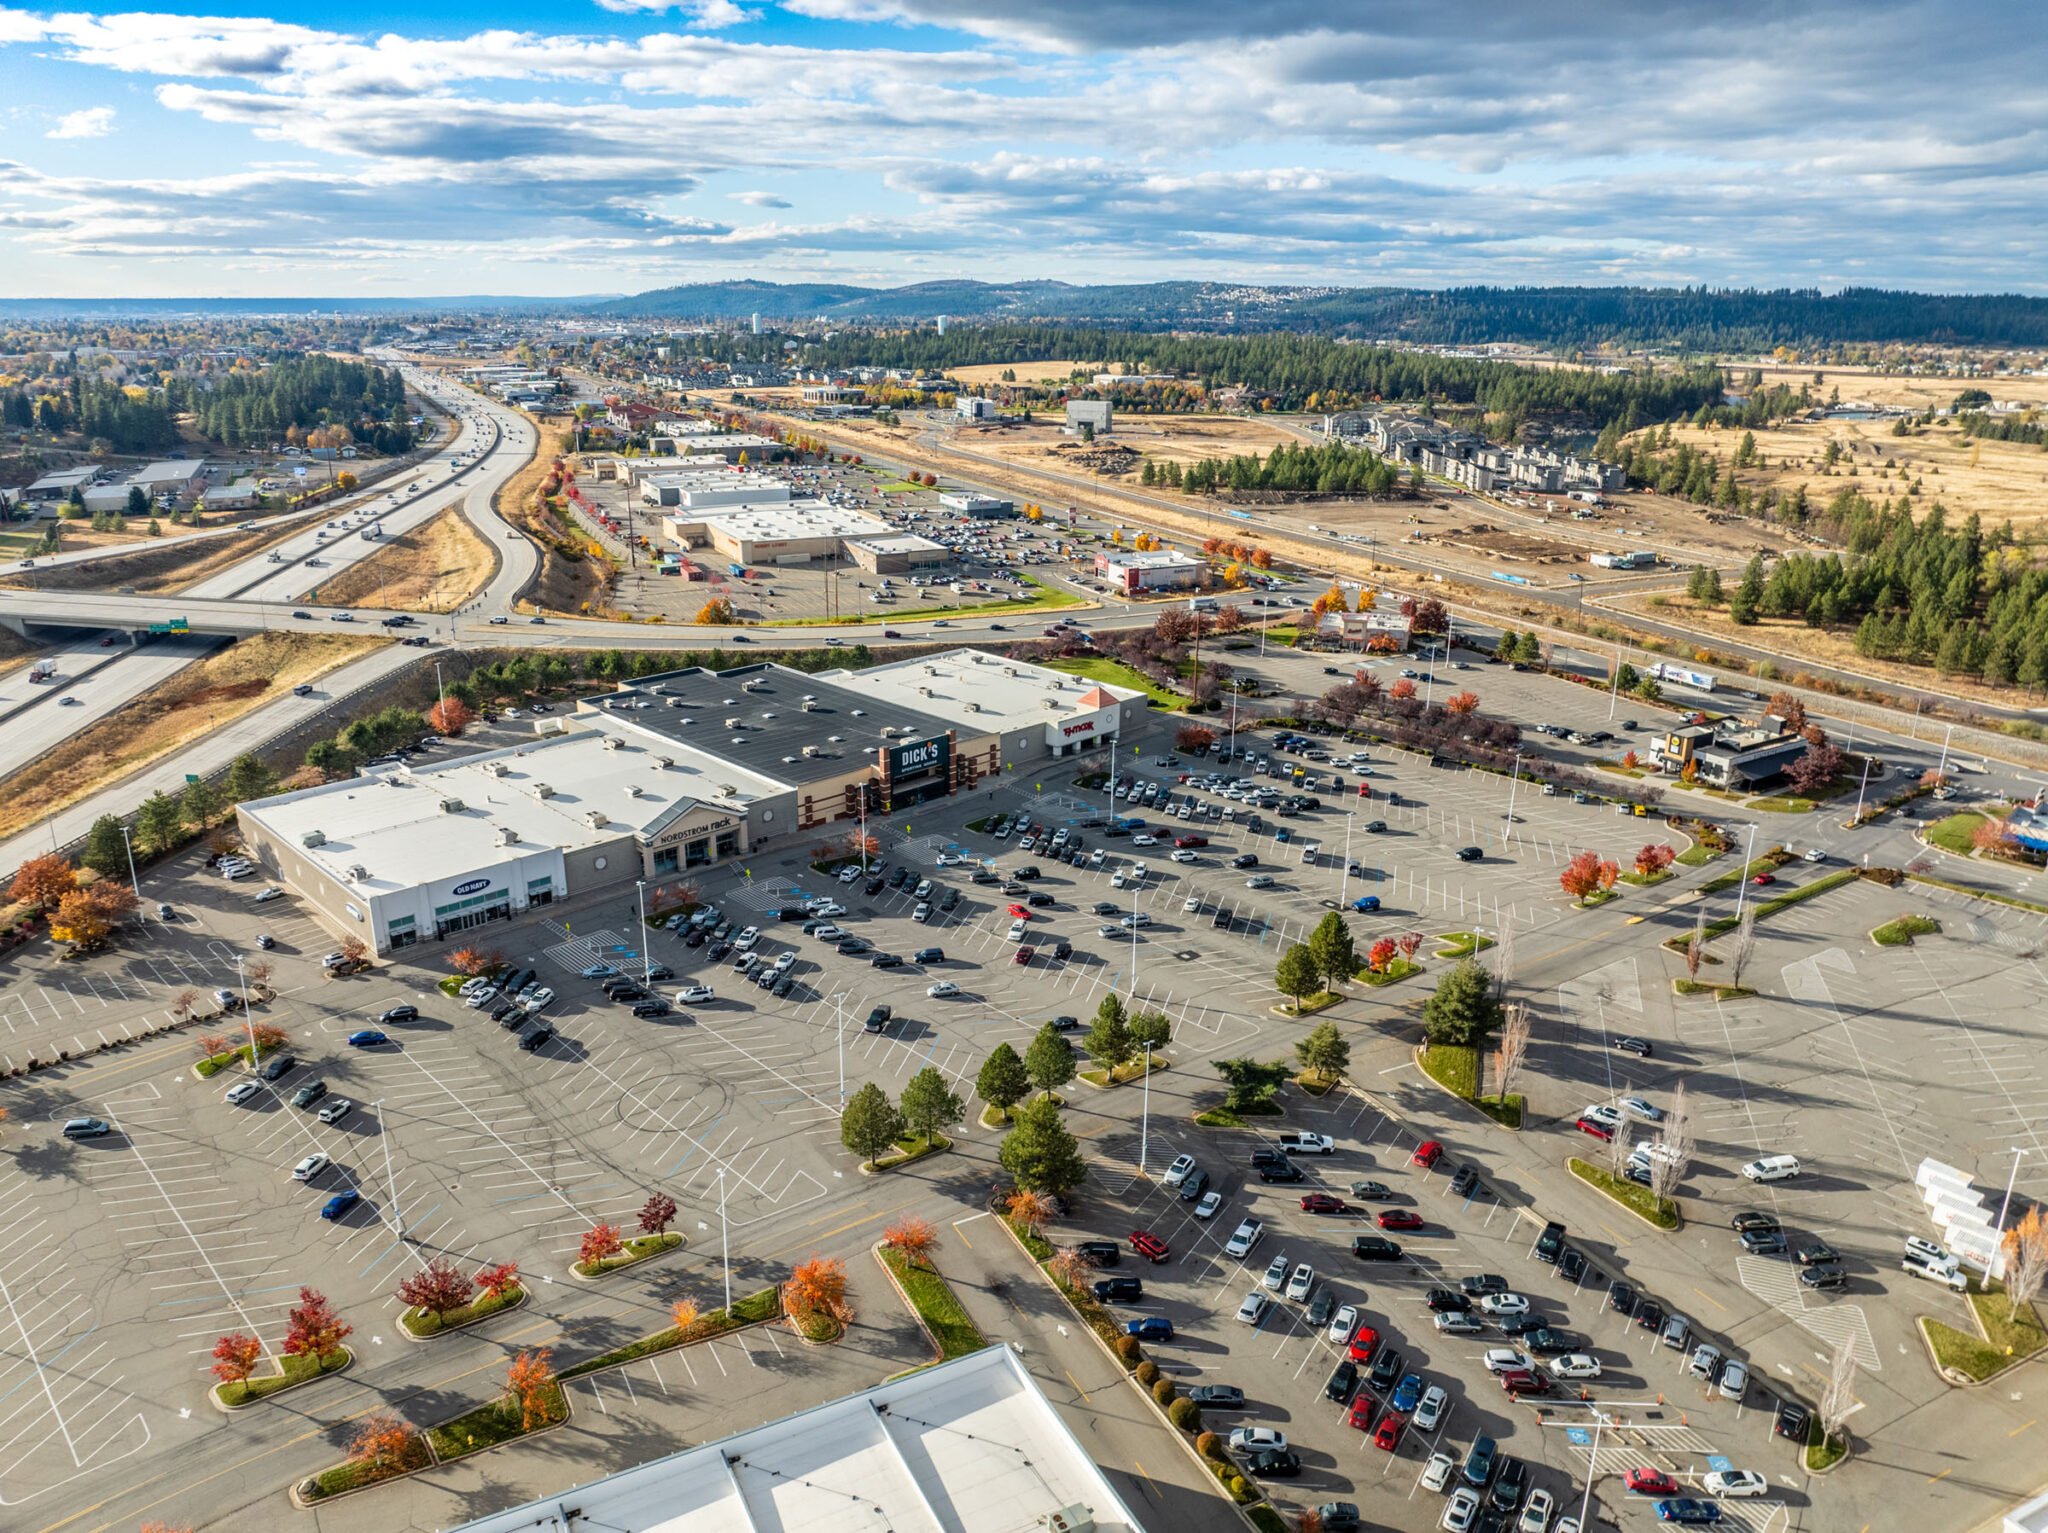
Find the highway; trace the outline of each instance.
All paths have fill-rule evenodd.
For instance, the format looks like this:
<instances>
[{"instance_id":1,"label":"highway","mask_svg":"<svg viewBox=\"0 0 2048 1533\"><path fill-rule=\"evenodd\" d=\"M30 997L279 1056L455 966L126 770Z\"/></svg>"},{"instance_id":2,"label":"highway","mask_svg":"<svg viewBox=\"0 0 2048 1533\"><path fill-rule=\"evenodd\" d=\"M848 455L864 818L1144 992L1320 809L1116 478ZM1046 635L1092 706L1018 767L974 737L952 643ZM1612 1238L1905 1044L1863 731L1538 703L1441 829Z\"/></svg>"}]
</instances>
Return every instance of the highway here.
<instances>
[{"instance_id":1,"label":"highway","mask_svg":"<svg viewBox=\"0 0 2048 1533\"><path fill-rule=\"evenodd\" d=\"M69 671L61 669L51 683L7 688L8 694L29 693L12 704L0 733L0 778L14 773L57 744L164 682L223 642L209 635L172 635L137 650L129 647L125 636L119 637L119 649L101 649L95 639Z\"/></svg>"}]
</instances>

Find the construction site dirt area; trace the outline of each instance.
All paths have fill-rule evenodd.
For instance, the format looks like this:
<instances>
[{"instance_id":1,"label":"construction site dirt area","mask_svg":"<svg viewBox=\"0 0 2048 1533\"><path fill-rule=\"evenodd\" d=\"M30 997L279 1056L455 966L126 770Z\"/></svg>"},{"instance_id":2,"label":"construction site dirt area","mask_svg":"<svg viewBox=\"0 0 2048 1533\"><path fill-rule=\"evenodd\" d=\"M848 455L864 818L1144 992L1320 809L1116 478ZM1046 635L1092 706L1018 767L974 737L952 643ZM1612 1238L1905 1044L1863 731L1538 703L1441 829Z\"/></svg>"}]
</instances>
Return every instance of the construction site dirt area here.
<instances>
[{"instance_id":1,"label":"construction site dirt area","mask_svg":"<svg viewBox=\"0 0 2048 1533\"><path fill-rule=\"evenodd\" d=\"M0 836L13 834L259 706L390 641L379 639L269 632L251 635L185 668L160 687L142 695L69 738L7 779L4 802L0 802Z\"/></svg>"},{"instance_id":2,"label":"construction site dirt area","mask_svg":"<svg viewBox=\"0 0 2048 1533\"><path fill-rule=\"evenodd\" d=\"M1758 495L1804 487L1808 507L1817 511L1844 489L1854 489L1873 502L1919 489L1911 498L1916 513L1923 513L1938 499L1952 519L1973 513L1989 528L2011 519L2019 531L2048 519L2048 456L2040 445L1966 437L1958 423L1943 419L1928 427L1908 420L1906 436L1893 435L1899 417L1858 420L1839 417L1785 422L1753 433L1761 464L1734 470L1739 483ZM1724 465L1731 463L1742 435L1740 429L1671 427L1671 440L1716 455ZM1962 385L1946 379L1945 405ZM1839 459L1831 468L1824 459L1831 442Z\"/></svg>"},{"instance_id":3,"label":"construction site dirt area","mask_svg":"<svg viewBox=\"0 0 2048 1533\"><path fill-rule=\"evenodd\" d=\"M1059 413L1037 413L1029 423L1007 419L996 423L960 422L948 429L951 446L1032 467L1046 458L1072 458L1085 453L1112 453L1123 459L1124 476L1135 482L1148 458L1157 469L1172 460L1185 469L1203 460L1249 455L1263 457L1282 444L1315 445L1321 438L1310 436L1302 424L1286 424L1276 417L1152 415L1118 414L1111 430L1087 444L1067 428Z\"/></svg>"},{"instance_id":4,"label":"construction site dirt area","mask_svg":"<svg viewBox=\"0 0 2048 1533\"><path fill-rule=\"evenodd\" d=\"M312 599L329 606L431 612L448 611L482 588L493 572L493 552L461 512L451 506L421 525L388 541L381 549L319 586Z\"/></svg>"},{"instance_id":5,"label":"construction site dirt area","mask_svg":"<svg viewBox=\"0 0 2048 1533\"><path fill-rule=\"evenodd\" d=\"M946 374L970 388L980 388L1004 383L1031 384L1046 382L1063 382L1078 372L1091 377L1097 372L1107 370L1102 363L1069 360L1039 361L975 365L949 368Z\"/></svg>"}]
</instances>

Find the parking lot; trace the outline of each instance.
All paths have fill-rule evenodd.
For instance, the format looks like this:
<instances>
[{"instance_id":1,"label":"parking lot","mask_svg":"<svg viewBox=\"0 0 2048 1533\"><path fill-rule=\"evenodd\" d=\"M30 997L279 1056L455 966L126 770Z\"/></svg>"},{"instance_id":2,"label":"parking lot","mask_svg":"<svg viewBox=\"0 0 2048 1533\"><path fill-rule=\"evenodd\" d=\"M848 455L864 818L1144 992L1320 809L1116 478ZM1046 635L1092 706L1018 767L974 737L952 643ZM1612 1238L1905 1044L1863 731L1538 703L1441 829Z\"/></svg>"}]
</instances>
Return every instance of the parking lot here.
<instances>
[{"instance_id":1,"label":"parking lot","mask_svg":"<svg viewBox=\"0 0 2048 1533\"><path fill-rule=\"evenodd\" d=\"M1931 1153L1999 1184L2034 1138L2043 1092L2029 1010L2041 918L1932 891L1852 884L1767 919L1746 981L1759 995L1725 1003L1671 995L1680 962L1655 944L1693 927L1695 873L1595 912L1571 907L1556 872L1579 849L1626 858L1666 826L1518 788L1501 780L1370 750L1374 798L1356 799L1357 767L1319 763L1321 808L1285 819L1176 782L1182 771L1254 776L1255 762L1172 759L1164 719L1120 770L1174 793L1173 813L1074 785L1074 765L877 825L894 887L839 883L788 853L708 881L731 935L753 924L764 960L793 951L791 993L776 999L671 931L642 937L628 901L566 903L488 934L555 991L555 1036L530 1055L487 1017L436 991L438 949L341 981L318 973L330 937L289 898L265 906L186 859L149 878L144 934L81 966L25 955L0 1003L0 1053L69 1046L161 1013L178 990L227 984L259 931L275 936L278 998L258 1013L288 1028L299 1063L240 1107L191 1077L188 1054L115 1057L14 1083L0 1299L25 1337L5 1384L18 1411L0 1496L64 1504L109 1463L185 1451L217 1424L198 1402L213 1337L238 1328L275 1340L298 1284L317 1281L361 1332L360 1383L403 1380L417 1350L391 1344L395 1278L426 1253L518 1262L538 1279L535 1324L582 1302L560 1275L591 1223L626 1220L657 1187L682 1203L686 1253L639 1272L576 1330L578 1349L641 1332L670 1297L715 1295L721 1209L736 1268L770 1278L792 1250L859 1250L886 1212L918 1198L979 1202L996 1137L969 1125L923 1180L864 1183L837 1142L841 1094L872 1080L893 1092L929 1064L967 1096L987 1052L1065 1014L1085 1025L1109 989L1168 1013L1173 1066L1144 1091L1071 1088L1069 1117L1092 1167L1067 1239L1152 1230L1174 1254L1159 1268L1123 1259L1177 1335L1148 1349L1179 1380L1244 1388L1243 1423L1285 1431L1304 1472L1271 1488L1285 1502L1354 1499L1382 1526L1432 1527L1445 1505L1420 1479L1433 1452L1459 1459L1484 1434L1570 1512L1598 1451L1594 1514L1647 1525L1651 1498L1623 1496L1616 1474L1651 1466L1691 1489L1722 1463L1767 1474L1769 1494L1723 1504L1731 1525L1860 1529L1894 1495L2032 1420L2012 1391L1948 1392L1917 1350L1915 1314L1963 1324L1960 1300L1897 1271L1899 1240L1927 1232L1911 1167ZM1332 907L1372 895L1382 908L1349 917L1355 937L1514 928L1516 990L1536 1008L1525 1132L1505 1135L1448 1100L1412 1066L1413 1010L1447 964L1421 949L1425 975L1355 996L1330 1014L1353 1044L1351 1087L1318 1101L1287 1090L1285 1126L1331 1133L1337 1153L1302 1159L1303 1184L1262 1184L1248 1165L1260 1133L1192 1126L1219 1088L1211 1059L1285 1057L1303 1026L1275 1014L1274 963ZM1284 1297L1254 1328L1233 1317L1280 1253L1377 1328L1402 1365L1450 1397L1440 1425L1384 1451L1323 1394L1340 1349ZM1573 1124L1582 1106L1638 1094L1661 1106L1683 1078L1701 1138L1680 1233L1657 1235L1562 1171L1565 1157L1598 1150ZM1495 1274L1601 1363L1601 1376L1514 1403L1481 1363L1506 1335L1439 1335L1423 1301L1428 1288ZM1778 1399L1814 1400L1838 1344L1860 1360L1859 1464L1820 1483L1770 1431ZM1709 1399L1676 1350L1606 1306L1616 1276L1751 1368L1742 1400ZM1383 1180L1392 1196L1366 1206L1419 1213L1398 1263L1356 1261L1349 1245L1369 1216L1304 1214L1300 1196ZM1844 1255L1845 1291L1803 1291L1788 1257L1742 1254L1728 1221L1745 1210L1773 1214L1796 1243L1823 1239ZM607 1001L580 971L599 963L636 973L644 955L717 996L650 1019ZM1073 867L967 823L1020 812L1084 844ZM1194 1154L1225 1198L1206 1223L1158 1179L1178 1154ZM819 895L846 907L830 919L872 951L842 954L776 912ZM1562 1219L1589 1266L1572 1284L1531 1253L1544 1218ZM1944 923L1909 949L1876 949L1863 934L1910 904ZM421 1008L382 1048L348 1048L346 1036L400 1003ZM1972 1505L2027 1488L2018 1460L1972 1472ZM1775 1152L1801 1157L1800 1178L1755 1188L1734 1168ZM315 1077L354 1107L330 1124L288 1099ZM1041 871L1009 895L957 857ZM55 1125L85 1111L115 1125L108 1138L68 1144ZM919 878L960 898L913 921ZM1222 1247L1247 1214L1265 1231L1241 1260ZM1141 817L1150 847L1087 821ZM1170 861L1173 834L1208 837L1191 862ZM1425 1137L1449 1147L1433 1171L1409 1163ZM316 1151L332 1163L307 1185L290 1168ZM331 1223L317 1210L346 1189L362 1200ZM1452 1166L1483 1173L1469 1196L1450 1192ZM1610 1047L1624 1033L1653 1044L1647 1060ZM936 945L943 961L875 967ZM1732 911L1733 889L1706 897L1710 918Z\"/></svg>"}]
</instances>

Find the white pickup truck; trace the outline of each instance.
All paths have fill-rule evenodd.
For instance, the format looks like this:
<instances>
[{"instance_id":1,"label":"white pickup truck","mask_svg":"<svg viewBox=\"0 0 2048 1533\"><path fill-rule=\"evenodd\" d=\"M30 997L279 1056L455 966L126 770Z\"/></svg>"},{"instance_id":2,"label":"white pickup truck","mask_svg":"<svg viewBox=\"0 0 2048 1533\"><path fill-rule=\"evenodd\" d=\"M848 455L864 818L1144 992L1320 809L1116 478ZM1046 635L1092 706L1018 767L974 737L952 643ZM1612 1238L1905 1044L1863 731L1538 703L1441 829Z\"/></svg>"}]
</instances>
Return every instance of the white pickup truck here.
<instances>
[{"instance_id":1,"label":"white pickup truck","mask_svg":"<svg viewBox=\"0 0 2048 1533\"><path fill-rule=\"evenodd\" d=\"M1278 1135L1277 1145L1286 1155L1313 1154L1326 1155L1334 1153L1336 1145L1332 1137L1318 1133L1288 1131Z\"/></svg>"}]
</instances>

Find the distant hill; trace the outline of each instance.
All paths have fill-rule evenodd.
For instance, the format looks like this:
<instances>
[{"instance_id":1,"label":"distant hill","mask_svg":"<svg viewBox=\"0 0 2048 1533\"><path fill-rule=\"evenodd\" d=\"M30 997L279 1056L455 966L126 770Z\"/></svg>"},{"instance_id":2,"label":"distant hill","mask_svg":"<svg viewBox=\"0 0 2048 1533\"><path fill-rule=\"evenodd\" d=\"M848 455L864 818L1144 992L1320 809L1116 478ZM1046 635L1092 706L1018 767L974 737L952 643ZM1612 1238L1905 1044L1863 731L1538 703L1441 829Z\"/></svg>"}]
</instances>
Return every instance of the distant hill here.
<instances>
[{"instance_id":1,"label":"distant hill","mask_svg":"<svg viewBox=\"0 0 2048 1533\"><path fill-rule=\"evenodd\" d=\"M712 322L742 320L757 312L766 321L841 321L853 325L928 322L942 314L964 323L1077 324L1129 330L1281 331L1450 345L1516 342L1566 348L1606 345L1673 347L1699 351L1738 352L1839 343L1959 344L1993 346L2048 346L2048 299L2016 295L1939 295L1857 288L1830 295L1811 290L1740 290L1558 287L1445 289L1263 287L1197 282L1083 286L1050 281L1001 284L954 280L891 288L747 281L678 286L596 304L584 312L610 317Z\"/></svg>"}]
</instances>

